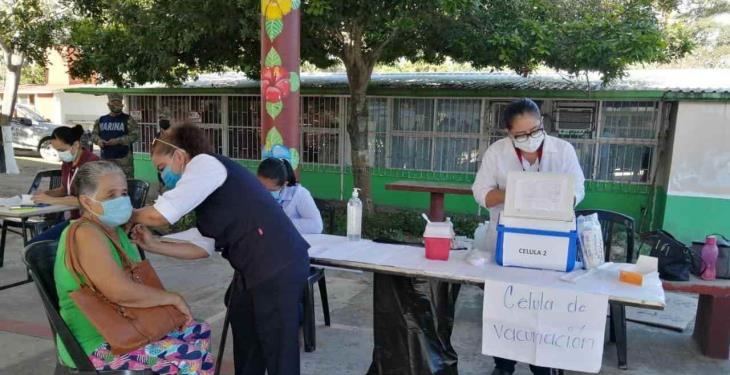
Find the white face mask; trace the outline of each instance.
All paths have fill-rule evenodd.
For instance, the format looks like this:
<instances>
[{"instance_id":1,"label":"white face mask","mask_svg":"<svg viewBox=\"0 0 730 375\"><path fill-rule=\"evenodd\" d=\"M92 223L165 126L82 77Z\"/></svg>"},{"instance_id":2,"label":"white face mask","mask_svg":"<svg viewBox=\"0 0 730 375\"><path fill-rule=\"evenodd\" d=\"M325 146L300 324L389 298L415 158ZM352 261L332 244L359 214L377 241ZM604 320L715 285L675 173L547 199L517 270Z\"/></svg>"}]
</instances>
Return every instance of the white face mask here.
<instances>
[{"instance_id":1,"label":"white face mask","mask_svg":"<svg viewBox=\"0 0 730 375\"><path fill-rule=\"evenodd\" d=\"M71 162L75 159L74 155L70 150L66 150L64 151L58 152L58 156L61 161L66 163Z\"/></svg>"},{"instance_id":2,"label":"white face mask","mask_svg":"<svg viewBox=\"0 0 730 375\"><path fill-rule=\"evenodd\" d=\"M523 141L518 141L513 138L513 143L515 147L525 152L532 153L537 151L543 142L545 138L544 132L541 132L539 136L535 138L536 137L529 137Z\"/></svg>"}]
</instances>

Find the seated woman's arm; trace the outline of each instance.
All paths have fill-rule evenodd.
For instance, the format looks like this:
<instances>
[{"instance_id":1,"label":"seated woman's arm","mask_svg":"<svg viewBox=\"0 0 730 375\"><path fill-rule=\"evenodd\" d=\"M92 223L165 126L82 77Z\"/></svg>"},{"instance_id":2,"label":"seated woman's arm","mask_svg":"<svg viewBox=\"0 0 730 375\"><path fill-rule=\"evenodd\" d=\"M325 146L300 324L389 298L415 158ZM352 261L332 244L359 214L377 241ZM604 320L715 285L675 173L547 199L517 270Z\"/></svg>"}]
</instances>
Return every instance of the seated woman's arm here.
<instances>
[{"instance_id":1,"label":"seated woman's arm","mask_svg":"<svg viewBox=\"0 0 730 375\"><path fill-rule=\"evenodd\" d=\"M296 205L296 211L299 217L291 218L294 225L301 234L320 234L323 230L323 223L321 214L309 191L305 189L299 189L296 200L294 202Z\"/></svg>"},{"instance_id":2,"label":"seated woman's arm","mask_svg":"<svg viewBox=\"0 0 730 375\"><path fill-rule=\"evenodd\" d=\"M95 287L109 300L122 306L140 308L169 305L176 307L188 318L188 323L192 322L192 314L184 299L178 294L154 288L132 281L122 268L114 259L111 248L105 235L97 229L89 225L83 225L77 229L75 240L78 251L78 259L81 266Z\"/></svg>"},{"instance_id":3,"label":"seated woman's arm","mask_svg":"<svg viewBox=\"0 0 730 375\"><path fill-rule=\"evenodd\" d=\"M32 199L34 203L39 204L39 203L48 204L64 205L68 206L79 207L78 198L67 195L66 190L63 186L61 186L44 192L39 192L33 195Z\"/></svg>"},{"instance_id":4,"label":"seated woman's arm","mask_svg":"<svg viewBox=\"0 0 730 375\"><path fill-rule=\"evenodd\" d=\"M198 231L197 235L203 243L193 240L189 242L174 242L176 243L162 241L151 233L144 225L137 225L132 229L131 237L134 243L145 251L176 258L189 260L205 258L209 257L214 250L214 243L209 245L205 239ZM195 231L197 230L193 229L184 233ZM195 236L194 233L187 237Z\"/></svg>"}]
</instances>

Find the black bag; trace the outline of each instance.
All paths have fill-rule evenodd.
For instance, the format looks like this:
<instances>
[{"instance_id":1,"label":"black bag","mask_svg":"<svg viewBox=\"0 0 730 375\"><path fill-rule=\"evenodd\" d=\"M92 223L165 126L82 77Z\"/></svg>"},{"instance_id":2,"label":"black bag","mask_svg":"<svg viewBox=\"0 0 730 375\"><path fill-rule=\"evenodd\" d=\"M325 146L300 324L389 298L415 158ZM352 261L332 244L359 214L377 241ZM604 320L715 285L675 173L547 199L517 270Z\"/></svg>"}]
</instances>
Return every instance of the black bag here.
<instances>
[{"instance_id":1,"label":"black bag","mask_svg":"<svg viewBox=\"0 0 730 375\"><path fill-rule=\"evenodd\" d=\"M717 245L719 250L716 268L716 278L730 279L730 241L725 236L718 234L712 234L717 237ZM702 273L703 269L701 257L701 251L704 245L704 241L693 241L691 249L693 259L692 270L692 274L698 276Z\"/></svg>"},{"instance_id":2,"label":"black bag","mask_svg":"<svg viewBox=\"0 0 730 375\"><path fill-rule=\"evenodd\" d=\"M650 256L658 257L658 269L660 278L669 281L688 281L693 264L693 260L690 249L667 232L662 230L656 230L645 235L643 240L645 244L651 246Z\"/></svg>"}]
</instances>

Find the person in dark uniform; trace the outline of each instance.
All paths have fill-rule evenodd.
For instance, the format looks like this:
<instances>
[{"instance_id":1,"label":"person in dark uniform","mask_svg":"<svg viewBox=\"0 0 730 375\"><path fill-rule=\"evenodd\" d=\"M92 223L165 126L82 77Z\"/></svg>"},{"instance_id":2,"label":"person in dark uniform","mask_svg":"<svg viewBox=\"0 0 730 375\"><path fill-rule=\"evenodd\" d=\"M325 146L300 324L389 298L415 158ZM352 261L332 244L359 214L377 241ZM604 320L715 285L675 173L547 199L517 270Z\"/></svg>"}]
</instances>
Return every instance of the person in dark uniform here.
<instances>
[{"instance_id":1,"label":"person in dark uniform","mask_svg":"<svg viewBox=\"0 0 730 375\"><path fill-rule=\"evenodd\" d=\"M123 97L119 94L110 94L108 97L108 107L110 111L108 114L101 117L96 121L93 128L92 137L93 142L99 146L101 150L101 158L117 164L125 173L128 179L134 178L133 155L132 145L139 138L138 126L137 122L129 115L123 112Z\"/></svg>"},{"instance_id":2,"label":"person in dark uniform","mask_svg":"<svg viewBox=\"0 0 730 375\"><path fill-rule=\"evenodd\" d=\"M190 123L173 127L161 138L154 141L151 148L152 161L160 172L167 190L153 205L135 211L129 223L156 227L175 223L184 215L194 210L200 235L215 240L215 246L236 270L236 275L227 292L227 301L233 334L235 374L240 375L282 375L299 374L298 305L303 295L309 268L308 244L296 229L277 202L252 173L239 164L225 157L210 153L210 145L203 131Z\"/></svg>"}]
</instances>

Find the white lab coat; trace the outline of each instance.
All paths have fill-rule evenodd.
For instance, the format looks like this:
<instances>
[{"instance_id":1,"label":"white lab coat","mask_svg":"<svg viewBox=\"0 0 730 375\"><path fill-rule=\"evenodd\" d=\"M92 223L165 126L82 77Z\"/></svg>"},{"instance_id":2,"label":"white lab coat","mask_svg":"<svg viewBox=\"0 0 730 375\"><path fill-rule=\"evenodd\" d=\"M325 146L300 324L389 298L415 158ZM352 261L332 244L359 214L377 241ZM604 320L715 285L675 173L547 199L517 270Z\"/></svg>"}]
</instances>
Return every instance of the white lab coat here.
<instances>
[{"instance_id":1,"label":"white lab coat","mask_svg":"<svg viewBox=\"0 0 730 375\"><path fill-rule=\"evenodd\" d=\"M570 143L552 136L546 136L543 144L542 157L538 164L530 165L524 158L521 164L511 138L507 137L500 140L491 145L486 151L472 187L474 198L480 205L489 209L490 215L490 222L487 234L487 249L493 252L496 245L496 231L499 215L505 206L501 204L491 207L486 207L485 199L488 192L494 189L506 190L507 174L511 171L534 171L573 174L575 185L574 189L576 204L582 201L585 195L584 184L585 179L574 148Z\"/></svg>"}]
</instances>

